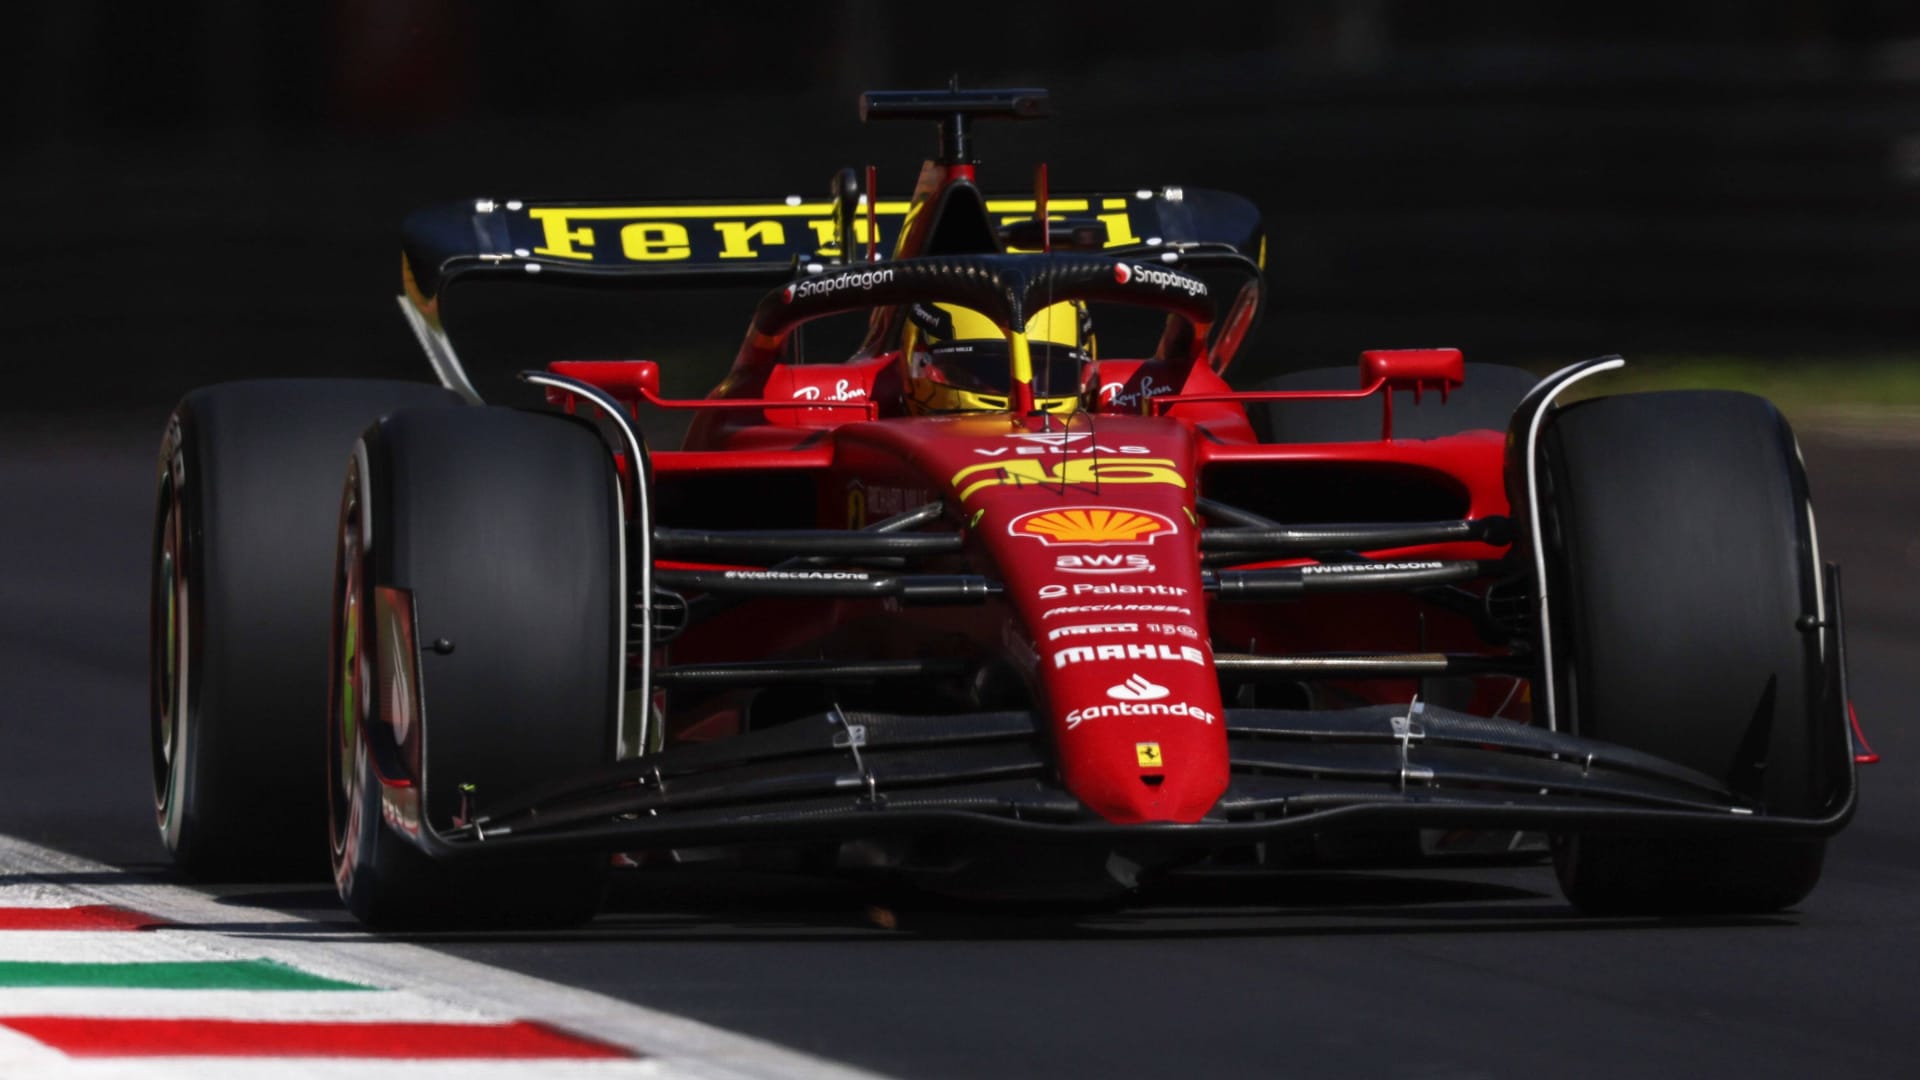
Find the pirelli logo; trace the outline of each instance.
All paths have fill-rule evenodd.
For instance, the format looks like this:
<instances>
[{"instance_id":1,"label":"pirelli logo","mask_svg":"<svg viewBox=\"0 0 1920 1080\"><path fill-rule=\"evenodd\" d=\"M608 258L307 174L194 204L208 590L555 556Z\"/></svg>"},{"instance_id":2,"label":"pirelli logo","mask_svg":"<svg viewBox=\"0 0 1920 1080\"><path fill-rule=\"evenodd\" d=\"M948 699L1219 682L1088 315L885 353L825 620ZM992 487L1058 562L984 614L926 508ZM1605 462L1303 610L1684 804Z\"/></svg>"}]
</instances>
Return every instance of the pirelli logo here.
<instances>
[{"instance_id":1,"label":"pirelli logo","mask_svg":"<svg viewBox=\"0 0 1920 1080\"><path fill-rule=\"evenodd\" d=\"M800 255L839 255L832 203L792 200L786 202L671 206L529 206L524 212L533 229L527 245L534 256L585 263L784 260ZM1094 216L1107 227L1106 247L1139 244L1125 196L1050 199L1049 217ZM910 204L905 200L881 200L875 205L871 229L864 204L854 218L853 241L860 246L872 241L883 248L897 241ZM1036 210L1032 199L994 199L986 204L996 226L1031 217Z\"/></svg>"}]
</instances>

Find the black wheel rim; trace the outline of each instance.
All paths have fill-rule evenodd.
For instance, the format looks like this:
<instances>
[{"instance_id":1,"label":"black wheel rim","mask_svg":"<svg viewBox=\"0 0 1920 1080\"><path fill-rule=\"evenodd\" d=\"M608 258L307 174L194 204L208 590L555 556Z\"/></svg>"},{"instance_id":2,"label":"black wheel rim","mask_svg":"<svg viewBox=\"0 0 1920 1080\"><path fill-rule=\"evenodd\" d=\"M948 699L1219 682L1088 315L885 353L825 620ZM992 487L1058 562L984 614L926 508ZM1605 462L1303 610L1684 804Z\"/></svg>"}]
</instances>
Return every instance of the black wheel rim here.
<instances>
[{"instance_id":1,"label":"black wheel rim","mask_svg":"<svg viewBox=\"0 0 1920 1080\"><path fill-rule=\"evenodd\" d=\"M327 720L330 827L336 879L343 891L350 886L361 830L359 798L361 733L370 703L368 693L371 685L366 612L366 548L361 526L362 510L359 469L351 467L342 501L333 603L332 658Z\"/></svg>"},{"instance_id":2,"label":"black wheel rim","mask_svg":"<svg viewBox=\"0 0 1920 1080\"><path fill-rule=\"evenodd\" d=\"M161 508L154 551L150 613L150 704L153 777L156 817L164 836L168 834L179 782L175 772L186 764L180 759L185 750L190 668L189 608L190 562L187 546L186 521L177 481L178 459L174 458L161 478L158 503Z\"/></svg>"}]
</instances>

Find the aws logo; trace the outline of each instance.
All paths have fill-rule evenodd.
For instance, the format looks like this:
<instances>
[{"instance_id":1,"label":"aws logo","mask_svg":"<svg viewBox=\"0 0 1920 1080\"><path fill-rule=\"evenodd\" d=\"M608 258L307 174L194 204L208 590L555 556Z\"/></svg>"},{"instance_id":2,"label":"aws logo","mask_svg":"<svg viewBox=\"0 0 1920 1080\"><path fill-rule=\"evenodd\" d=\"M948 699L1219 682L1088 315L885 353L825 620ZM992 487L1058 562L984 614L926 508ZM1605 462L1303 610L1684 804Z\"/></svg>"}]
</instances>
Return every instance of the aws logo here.
<instances>
[{"instance_id":1,"label":"aws logo","mask_svg":"<svg viewBox=\"0 0 1920 1080\"><path fill-rule=\"evenodd\" d=\"M1045 546L1098 544L1125 545L1151 544L1163 536L1177 535L1177 525L1169 518L1151 511L1078 506L1028 512L1015 518L1008 526L1009 535L1036 538Z\"/></svg>"},{"instance_id":2,"label":"aws logo","mask_svg":"<svg viewBox=\"0 0 1920 1080\"><path fill-rule=\"evenodd\" d=\"M1139 554L1089 554L1083 555L1063 554L1057 557L1055 566L1058 571L1086 574L1119 574L1153 572L1156 568L1151 559Z\"/></svg>"},{"instance_id":3,"label":"aws logo","mask_svg":"<svg viewBox=\"0 0 1920 1080\"><path fill-rule=\"evenodd\" d=\"M1156 458L1112 459L1106 458L1078 457L1064 460L1020 459L979 464L960 469L950 481L958 491L958 498L963 501L982 488L1003 485L1023 485L1050 486L1110 484L1163 484L1184 489L1188 486L1172 459Z\"/></svg>"}]
</instances>

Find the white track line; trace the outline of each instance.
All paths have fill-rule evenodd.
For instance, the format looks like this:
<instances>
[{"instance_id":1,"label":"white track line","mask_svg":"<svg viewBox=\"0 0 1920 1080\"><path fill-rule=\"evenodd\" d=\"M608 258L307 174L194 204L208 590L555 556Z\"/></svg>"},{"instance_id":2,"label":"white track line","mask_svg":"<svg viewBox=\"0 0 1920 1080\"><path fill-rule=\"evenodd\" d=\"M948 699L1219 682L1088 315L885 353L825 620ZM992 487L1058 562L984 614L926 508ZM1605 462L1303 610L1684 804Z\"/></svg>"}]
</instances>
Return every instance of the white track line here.
<instances>
[{"instance_id":1,"label":"white track line","mask_svg":"<svg viewBox=\"0 0 1920 1080\"><path fill-rule=\"evenodd\" d=\"M255 1021L489 1023L504 1019L470 1007L432 999L407 991L303 990L234 990L64 987L0 988L0 1001L6 1015L170 1019L236 1019Z\"/></svg>"},{"instance_id":2,"label":"white track line","mask_svg":"<svg viewBox=\"0 0 1920 1080\"><path fill-rule=\"evenodd\" d=\"M106 963L218 961L241 959L239 955L201 947L177 932L161 933L150 931L43 931L9 930L0 932L0 962L57 962L82 960ZM0 906L6 906L4 892L0 892Z\"/></svg>"},{"instance_id":3,"label":"white track line","mask_svg":"<svg viewBox=\"0 0 1920 1080\"><path fill-rule=\"evenodd\" d=\"M300 1059L70 1059L16 1033L0 1028L0 1078L46 1077L50 1080L174 1076L205 1080L261 1076L267 1065L276 1080L394 1074L398 1077L522 1078L621 1077L835 1080L874 1076L844 1065L595 993L513 973L270 909L238 908L188 888L135 881L68 884L65 879L113 875L113 868L0 835L0 876L43 876L0 889L0 906L45 906L102 903L128 908L180 925L138 932L0 931L4 959L214 960L269 959L311 974L375 988L370 991L83 991L0 988L0 1012L32 1015L31 1003L57 1002L61 994L90 994L105 1011L115 995L176 995L182 1000L223 994L285 999L282 1006L256 1005L249 1008L307 1009L314 998L331 997L341 1009L387 1001L414 1015L388 1015L388 1019L537 1020L645 1054L641 1061L391 1062ZM101 943L103 950L80 955L79 945ZM53 954L66 941L66 955Z\"/></svg>"}]
</instances>

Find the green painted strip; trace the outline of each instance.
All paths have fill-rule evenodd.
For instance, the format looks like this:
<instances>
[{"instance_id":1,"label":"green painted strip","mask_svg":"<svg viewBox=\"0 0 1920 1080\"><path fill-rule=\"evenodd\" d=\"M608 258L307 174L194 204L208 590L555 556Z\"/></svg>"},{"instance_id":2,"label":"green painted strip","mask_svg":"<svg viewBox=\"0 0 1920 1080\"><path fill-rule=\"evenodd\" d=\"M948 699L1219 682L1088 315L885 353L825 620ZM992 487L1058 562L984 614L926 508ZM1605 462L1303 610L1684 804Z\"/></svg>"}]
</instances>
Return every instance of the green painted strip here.
<instances>
[{"instance_id":1,"label":"green painted strip","mask_svg":"<svg viewBox=\"0 0 1920 1080\"><path fill-rule=\"evenodd\" d=\"M128 963L0 962L0 987L79 987L102 988L227 990L365 990L366 986L319 977L266 959L223 962L132 962Z\"/></svg>"}]
</instances>

